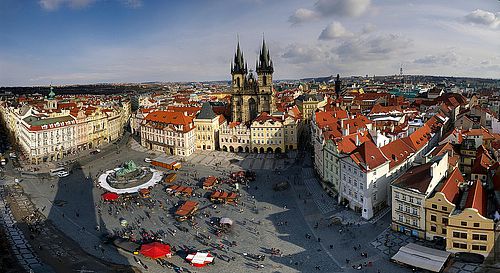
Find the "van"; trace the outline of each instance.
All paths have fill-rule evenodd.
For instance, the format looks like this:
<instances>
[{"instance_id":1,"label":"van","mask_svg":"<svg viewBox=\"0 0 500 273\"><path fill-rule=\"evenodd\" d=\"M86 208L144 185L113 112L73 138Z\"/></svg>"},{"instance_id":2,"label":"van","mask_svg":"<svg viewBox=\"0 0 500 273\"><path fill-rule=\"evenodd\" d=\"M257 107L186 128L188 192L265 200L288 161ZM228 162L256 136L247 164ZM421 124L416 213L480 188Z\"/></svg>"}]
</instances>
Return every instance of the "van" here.
<instances>
[{"instance_id":1,"label":"van","mask_svg":"<svg viewBox=\"0 0 500 273\"><path fill-rule=\"evenodd\" d=\"M57 176L59 172L66 171L64 167L60 167L58 168L52 169L49 171L49 175L52 176Z\"/></svg>"}]
</instances>

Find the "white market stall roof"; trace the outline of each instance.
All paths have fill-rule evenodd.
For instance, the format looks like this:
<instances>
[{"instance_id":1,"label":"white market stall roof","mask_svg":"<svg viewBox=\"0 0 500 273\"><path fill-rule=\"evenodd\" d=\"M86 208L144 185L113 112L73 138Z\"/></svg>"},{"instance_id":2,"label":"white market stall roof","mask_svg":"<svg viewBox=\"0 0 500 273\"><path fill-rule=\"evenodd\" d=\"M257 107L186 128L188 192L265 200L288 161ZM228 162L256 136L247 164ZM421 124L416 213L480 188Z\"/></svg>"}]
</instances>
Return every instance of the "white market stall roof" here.
<instances>
[{"instance_id":1,"label":"white market stall roof","mask_svg":"<svg viewBox=\"0 0 500 273\"><path fill-rule=\"evenodd\" d=\"M225 224L232 225L233 223L233 222L230 218L224 217L220 219L220 224Z\"/></svg>"},{"instance_id":2,"label":"white market stall roof","mask_svg":"<svg viewBox=\"0 0 500 273\"><path fill-rule=\"evenodd\" d=\"M420 268L434 272L440 272L443 268L451 253L444 251L438 250L422 246L412 243L410 243L405 246L401 247L397 253L392 257L392 260L418 268Z\"/></svg>"},{"instance_id":3,"label":"white market stall roof","mask_svg":"<svg viewBox=\"0 0 500 273\"><path fill-rule=\"evenodd\" d=\"M140 189L148 188L153 186L158 183L161 182L163 176L163 172L151 168L149 169L152 173L153 174L151 179L143 184L134 187L128 188L113 188L107 181L107 177L111 174L115 172L114 170L109 170L105 172L106 173L100 175L98 180L101 187L105 189L110 192L113 192L118 194L133 193L139 192Z\"/></svg>"},{"instance_id":4,"label":"white market stall roof","mask_svg":"<svg viewBox=\"0 0 500 273\"><path fill-rule=\"evenodd\" d=\"M186 258L186 259L191 261L191 263L196 264L204 264L213 262L214 258L214 257L209 254L210 253L197 252L194 254L189 254Z\"/></svg>"}]
</instances>

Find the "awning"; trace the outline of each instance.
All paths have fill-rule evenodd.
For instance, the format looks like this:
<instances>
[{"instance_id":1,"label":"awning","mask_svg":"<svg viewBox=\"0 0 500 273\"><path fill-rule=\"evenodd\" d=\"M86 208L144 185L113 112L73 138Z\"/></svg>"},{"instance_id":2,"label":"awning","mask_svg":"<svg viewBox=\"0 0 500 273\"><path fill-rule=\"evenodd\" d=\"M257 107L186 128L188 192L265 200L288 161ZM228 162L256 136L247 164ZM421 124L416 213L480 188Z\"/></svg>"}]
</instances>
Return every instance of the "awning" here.
<instances>
[{"instance_id":1,"label":"awning","mask_svg":"<svg viewBox=\"0 0 500 273\"><path fill-rule=\"evenodd\" d=\"M392 257L392 260L415 267L435 272L440 272L443 268L451 253L444 251L438 250L422 246L412 243L410 243L405 246L401 247L397 253Z\"/></svg>"}]
</instances>

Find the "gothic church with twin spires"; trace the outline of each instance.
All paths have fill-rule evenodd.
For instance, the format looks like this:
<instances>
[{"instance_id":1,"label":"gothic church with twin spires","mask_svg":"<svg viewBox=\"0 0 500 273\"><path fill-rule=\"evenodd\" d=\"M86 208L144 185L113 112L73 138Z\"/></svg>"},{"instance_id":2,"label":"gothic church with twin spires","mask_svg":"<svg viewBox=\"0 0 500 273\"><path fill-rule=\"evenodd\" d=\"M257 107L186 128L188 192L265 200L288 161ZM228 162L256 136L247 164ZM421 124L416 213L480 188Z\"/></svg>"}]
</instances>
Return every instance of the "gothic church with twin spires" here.
<instances>
[{"instance_id":1,"label":"gothic church with twin spires","mask_svg":"<svg viewBox=\"0 0 500 273\"><path fill-rule=\"evenodd\" d=\"M271 113L275 111L274 94L272 79L274 69L270 54L264 39L263 40L256 66L257 77L256 78L252 70L248 71L247 64L245 61L238 41L237 49L234 57L234 61L231 63L232 87L231 116L233 121L248 123L255 119L260 113L265 112Z\"/></svg>"}]
</instances>

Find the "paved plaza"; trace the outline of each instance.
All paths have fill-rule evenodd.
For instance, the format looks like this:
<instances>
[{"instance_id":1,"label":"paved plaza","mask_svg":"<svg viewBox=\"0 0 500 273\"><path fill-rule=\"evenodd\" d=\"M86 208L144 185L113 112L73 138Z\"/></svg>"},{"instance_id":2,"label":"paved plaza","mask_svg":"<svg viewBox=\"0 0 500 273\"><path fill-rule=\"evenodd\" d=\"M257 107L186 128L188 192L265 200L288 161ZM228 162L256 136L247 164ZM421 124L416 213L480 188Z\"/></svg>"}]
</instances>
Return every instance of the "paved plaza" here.
<instances>
[{"instance_id":1,"label":"paved plaza","mask_svg":"<svg viewBox=\"0 0 500 273\"><path fill-rule=\"evenodd\" d=\"M152 238L168 243L182 255L173 257L167 260L187 272L360 272L353 267L363 266L362 272L412 272L407 268L391 263L385 249L378 242L385 238L390 221L390 214L385 211L376 217L377 221L364 221L355 213L337 204L335 199L325 194L315 176L307 156L300 156L296 153L290 154L285 158L278 158L273 154L234 154L223 152L197 152L188 158L178 172L175 184L194 187L194 195L188 199L201 204L193 225L186 222L179 223L172 217L176 207L189 198L168 195L165 190L167 185L158 184L151 190L151 198L115 203L106 203L101 200L101 194L105 191L96 186L96 178L105 171L113 169L125 161L132 160L145 167L144 158L156 155L142 151L130 141L127 146L105 148L99 155L80 158L72 169L72 174L66 178L25 177L20 184L22 190L19 194L26 197L27 210L37 210L60 231L76 242L80 248L98 260L120 264L131 265L144 272L167 272L172 271L141 255L135 256L117 249L103 240L105 234L126 235L140 242ZM200 189L201 178L211 175L225 179L232 171L250 169L256 171L257 179L241 189L238 205L214 205L206 198L210 191ZM181 257L186 250L210 251L216 258L214 265L201 269L191 267ZM70 262L81 258L78 250L66 245L59 249L46 242L41 246L50 253ZM211 222L215 217L230 217L235 223L230 233L219 236L214 234ZM285 180L292 184L289 189L280 192L272 191L273 184ZM453 263L448 272L466 272L471 268ZM266 255L264 261L253 260L243 253ZM219 190L234 191L234 185L220 184ZM44 229L42 235L56 236L55 231ZM271 249L280 249L281 255L271 255ZM122 220L129 222L126 228L121 225ZM75 262L72 268L82 267ZM167 173L172 171L160 169Z\"/></svg>"}]
</instances>

